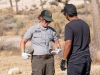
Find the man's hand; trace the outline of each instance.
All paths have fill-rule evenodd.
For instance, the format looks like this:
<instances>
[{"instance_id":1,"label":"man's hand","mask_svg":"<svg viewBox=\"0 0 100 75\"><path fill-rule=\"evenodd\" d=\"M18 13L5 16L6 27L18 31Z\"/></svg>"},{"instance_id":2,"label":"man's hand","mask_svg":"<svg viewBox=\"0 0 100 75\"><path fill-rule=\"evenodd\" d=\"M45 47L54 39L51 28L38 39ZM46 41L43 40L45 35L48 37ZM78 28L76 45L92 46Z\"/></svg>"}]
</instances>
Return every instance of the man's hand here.
<instances>
[{"instance_id":1,"label":"man's hand","mask_svg":"<svg viewBox=\"0 0 100 75\"><path fill-rule=\"evenodd\" d=\"M65 67L65 61L67 61L62 59L60 67L63 72L66 68Z\"/></svg>"},{"instance_id":2,"label":"man's hand","mask_svg":"<svg viewBox=\"0 0 100 75\"><path fill-rule=\"evenodd\" d=\"M52 51L51 50L51 54L58 54L63 50L59 49L56 49Z\"/></svg>"},{"instance_id":3,"label":"man's hand","mask_svg":"<svg viewBox=\"0 0 100 75\"><path fill-rule=\"evenodd\" d=\"M23 58L23 59L27 59L32 55L24 52L21 53L23 54L21 54Z\"/></svg>"}]
</instances>

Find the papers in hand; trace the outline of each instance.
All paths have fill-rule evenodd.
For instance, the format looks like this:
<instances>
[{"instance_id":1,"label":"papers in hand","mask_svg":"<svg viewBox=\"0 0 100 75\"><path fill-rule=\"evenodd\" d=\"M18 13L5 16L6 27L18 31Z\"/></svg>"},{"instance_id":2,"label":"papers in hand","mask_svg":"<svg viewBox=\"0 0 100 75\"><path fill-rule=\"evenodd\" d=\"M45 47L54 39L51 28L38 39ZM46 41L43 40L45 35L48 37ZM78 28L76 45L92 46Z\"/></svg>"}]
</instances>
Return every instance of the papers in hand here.
<instances>
[{"instance_id":1,"label":"papers in hand","mask_svg":"<svg viewBox=\"0 0 100 75\"><path fill-rule=\"evenodd\" d=\"M51 50L51 54L58 54L63 50L59 49L56 49L52 51Z\"/></svg>"}]
</instances>

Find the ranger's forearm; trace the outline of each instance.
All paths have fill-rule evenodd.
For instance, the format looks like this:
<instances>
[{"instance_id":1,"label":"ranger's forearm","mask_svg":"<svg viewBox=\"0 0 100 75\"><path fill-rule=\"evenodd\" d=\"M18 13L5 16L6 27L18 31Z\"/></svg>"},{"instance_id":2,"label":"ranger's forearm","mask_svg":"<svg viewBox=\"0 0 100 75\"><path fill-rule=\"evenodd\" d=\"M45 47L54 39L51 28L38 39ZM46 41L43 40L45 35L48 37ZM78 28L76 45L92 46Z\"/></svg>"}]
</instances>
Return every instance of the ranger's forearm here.
<instances>
[{"instance_id":1,"label":"ranger's forearm","mask_svg":"<svg viewBox=\"0 0 100 75\"><path fill-rule=\"evenodd\" d=\"M25 45L28 40L27 40L23 38L21 41L20 46L21 51L24 52L25 49Z\"/></svg>"},{"instance_id":2,"label":"ranger's forearm","mask_svg":"<svg viewBox=\"0 0 100 75\"><path fill-rule=\"evenodd\" d=\"M58 49L59 47L61 50L61 46L59 42L60 41L56 41L55 43Z\"/></svg>"}]
</instances>

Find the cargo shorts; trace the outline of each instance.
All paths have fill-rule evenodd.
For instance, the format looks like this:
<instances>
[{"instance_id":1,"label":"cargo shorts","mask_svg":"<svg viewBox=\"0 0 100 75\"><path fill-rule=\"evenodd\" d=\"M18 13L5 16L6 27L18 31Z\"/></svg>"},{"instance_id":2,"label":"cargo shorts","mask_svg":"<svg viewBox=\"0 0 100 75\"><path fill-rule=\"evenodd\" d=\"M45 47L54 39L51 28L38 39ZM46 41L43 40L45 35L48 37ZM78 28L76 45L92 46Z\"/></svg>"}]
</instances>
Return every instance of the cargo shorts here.
<instances>
[{"instance_id":1,"label":"cargo shorts","mask_svg":"<svg viewBox=\"0 0 100 75\"><path fill-rule=\"evenodd\" d=\"M52 56L48 58L41 57L37 56L33 56L32 61L32 74L30 75L54 75L55 74L54 61L54 57Z\"/></svg>"}]
</instances>

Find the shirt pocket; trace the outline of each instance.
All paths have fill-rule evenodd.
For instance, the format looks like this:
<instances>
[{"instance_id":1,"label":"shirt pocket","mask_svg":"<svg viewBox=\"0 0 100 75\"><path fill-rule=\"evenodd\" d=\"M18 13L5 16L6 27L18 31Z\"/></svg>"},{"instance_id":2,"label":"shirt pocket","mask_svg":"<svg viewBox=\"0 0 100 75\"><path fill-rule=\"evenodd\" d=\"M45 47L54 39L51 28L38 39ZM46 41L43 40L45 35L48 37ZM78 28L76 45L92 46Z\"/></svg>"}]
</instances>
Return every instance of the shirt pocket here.
<instances>
[{"instance_id":1,"label":"shirt pocket","mask_svg":"<svg viewBox=\"0 0 100 75\"><path fill-rule=\"evenodd\" d=\"M42 38L41 32L36 32L38 33L34 33L32 39L32 43L39 44L41 44Z\"/></svg>"},{"instance_id":2,"label":"shirt pocket","mask_svg":"<svg viewBox=\"0 0 100 75\"><path fill-rule=\"evenodd\" d=\"M48 39L50 41L54 40L53 39L53 35L52 34L48 34L47 40Z\"/></svg>"}]
</instances>

